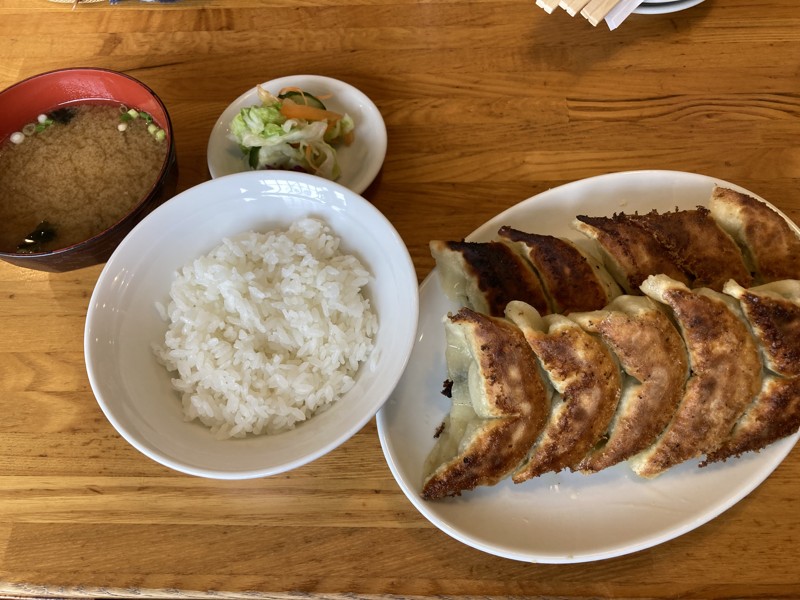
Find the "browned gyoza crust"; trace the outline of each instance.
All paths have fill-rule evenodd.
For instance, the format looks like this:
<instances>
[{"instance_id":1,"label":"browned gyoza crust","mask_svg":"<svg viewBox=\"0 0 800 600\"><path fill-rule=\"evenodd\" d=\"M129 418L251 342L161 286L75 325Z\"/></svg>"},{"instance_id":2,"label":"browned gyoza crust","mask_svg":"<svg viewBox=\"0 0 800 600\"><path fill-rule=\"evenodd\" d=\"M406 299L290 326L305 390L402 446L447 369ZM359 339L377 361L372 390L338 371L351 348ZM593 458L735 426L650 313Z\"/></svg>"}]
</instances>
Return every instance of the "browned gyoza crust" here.
<instances>
[{"instance_id":1,"label":"browned gyoza crust","mask_svg":"<svg viewBox=\"0 0 800 600\"><path fill-rule=\"evenodd\" d=\"M519 329L503 319L491 317L463 308L446 319L449 351L466 353L449 364L464 364L473 374L449 372L450 376L458 380L454 386L468 391L474 422L467 427L464 438L457 441L458 450L444 460L438 457L424 482L421 495L426 499L436 499L456 495L481 485L493 485L510 474L522 461L541 430L549 410L549 398L534 355ZM436 445L445 443L442 436ZM445 429L443 437L451 433ZM464 400L454 396L453 401ZM438 453L435 446L432 456Z\"/></svg>"},{"instance_id":2,"label":"browned gyoza crust","mask_svg":"<svg viewBox=\"0 0 800 600\"><path fill-rule=\"evenodd\" d=\"M605 255L606 266L627 294L640 295L639 286L650 274L665 274L674 279L688 284L690 279L668 250L650 233L634 223L623 214L616 214L611 217L595 217L583 215L576 216L575 227L596 242Z\"/></svg>"},{"instance_id":3,"label":"browned gyoza crust","mask_svg":"<svg viewBox=\"0 0 800 600\"><path fill-rule=\"evenodd\" d=\"M793 434L800 428L800 377L786 378L770 375L763 380L762 387L754 401L738 421L729 435L716 449L709 453L701 466L735 457L748 452L760 450L778 440Z\"/></svg>"},{"instance_id":4,"label":"browned gyoza crust","mask_svg":"<svg viewBox=\"0 0 800 600\"><path fill-rule=\"evenodd\" d=\"M512 302L507 309L507 315L522 331L541 364L549 380L561 397L554 403L543 432L533 447L527 460L512 477L518 483L545 473L574 467L599 440L606 430L618 404L621 388L621 376L614 359L602 342L582 329L573 321L561 315L552 315L543 319L524 303Z\"/></svg>"},{"instance_id":5,"label":"browned gyoza crust","mask_svg":"<svg viewBox=\"0 0 800 600\"><path fill-rule=\"evenodd\" d=\"M549 297L553 312L565 314L574 311L588 311L602 308L622 292L600 263L584 253L572 241L553 236L528 233L509 227L503 227L497 232L501 239L509 244L530 261L540 278L545 291Z\"/></svg>"},{"instance_id":6,"label":"browned gyoza crust","mask_svg":"<svg viewBox=\"0 0 800 600\"><path fill-rule=\"evenodd\" d=\"M724 287L725 293L738 300L757 340L767 372L758 395L739 420L726 440L714 451L708 454L703 465L720 461L752 451L758 451L776 441L794 433L800 426L800 280L782 280L747 289L732 281L727 282Z\"/></svg>"},{"instance_id":7,"label":"browned gyoza crust","mask_svg":"<svg viewBox=\"0 0 800 600\"><path fill-rule=\"evenodd\" d=\"M430 249L440 273L444 293L451 299L478 312L494 316L502 316L507 303L512 300L522 300L531 304L544 313L551 311L539 278L528 262L506 245L499 242L464 242L435 240L430 242Z\"/></svg>"},{"instance_id":8,"label":"browned gyoza crust","mask_svg":"<svg viewBox=\"0 0 800 600\"><path fill-rule=\"evenodd\" d=\"M642 215L628 215L628 218L651 233L671 254L679 265L691 276L690 286L696 288L707 287L720 292L726 280L733 279L745 286L751 285L752 277L745 264L741 251L731 236L723 230L711 216L707 208L699 207L693 210L685 210L660 213L655 211Z\"/></svg>"},{"instance_id":9,"label":"browned gyoza crust","mask_svg":"<svg viewBox=\"0 0 800 600\"><path fill-rule=\"evenodd\" d=\"M569 316L587 330L600 335L616 356L622 369L627 375L618 409L609 429L606 442L590 451L577 465L577 471L596 472L626 460L650 446L669 423L681 399L688 374L688 359L682 338L668 317L651 299L644 297L621 296L603 310Z\"/></svg>"},{"instance_id":10,"label":"browned gyoza crust","mask_svg":"<svg viewBox=\"0 0 800 600\"><path fill-rule=\"evenodd\" d=\"M792 227L783 216L758 199L731 189L717 186L713 190L709 205L712 216L737 242L742 249L752 271L754 271L756 283L768 282L786 279L800 279L800 238Z\"/></svg>"},{"instance_id":11,"label":"browned gyoza crust","mask_svg":"<svg viewBox=\"0 0 800 600\"><path fill-rule=\"evenodd\" d=\"M672 420L665 431L652 446L632 459L631 466L638 475L651 478L682 462L717 450L760 388L762 366L757 347L747 325L734 311L721 294L710 291L706 293L690 290L683 285L662 275L648 277L641 289L650 297L669 306L679 326L689 354L692 374L687 383L684 396Z\"/></svg>"},{"instance_id":12,"label":"browned gyoza crust","mask_svg":"<svg viewBox=\"0 0 800 600\"><path fill-rule=\"evenodd\" d=\"M737 299L744 312L759 343L766 367L777 374L788 377L800 376L800 281L792 280L784 280L746 289L734 281L727 282L723 289L725 293Z\"/></svg>"}]
</instances>

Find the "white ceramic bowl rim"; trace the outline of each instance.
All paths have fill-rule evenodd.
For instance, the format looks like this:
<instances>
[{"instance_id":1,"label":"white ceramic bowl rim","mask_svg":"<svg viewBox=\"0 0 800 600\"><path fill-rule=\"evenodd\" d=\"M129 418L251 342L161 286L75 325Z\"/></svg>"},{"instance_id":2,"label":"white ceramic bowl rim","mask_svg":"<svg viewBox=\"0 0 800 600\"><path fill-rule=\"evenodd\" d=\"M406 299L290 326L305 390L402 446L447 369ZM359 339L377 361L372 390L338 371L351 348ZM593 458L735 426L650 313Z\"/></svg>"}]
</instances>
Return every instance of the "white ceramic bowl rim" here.
<instances>
[{"instance_id":1,"label":"white ceramic bowl rim","mask_svg":"<svg viewBox=\"0 0 800 600\"><path fill-rule=\"evenodd\" d=\"M104 414L125 440L150 458L166 466L188 474L221 479L242 479L273 475L305 464L336 448L363 427L386 401L408 362L416 332L418 312L418 290L415 270L406 246L393 226L372 204L340 185L312 175L282 171L239 173L208 181L177 195L145 218L119 245L101 273L89 304L84 339L85 360L91 387ZM156 300L166 304L169 286L175 269L215 247L223 237L250 230L282 229L303 216L318 216L327 222L341 239L344 251L356 254L374 276L366 291L378 315L379 327L372 355L359 372L355 387L328 409L292 430L275 436L254 436L243 439L216 440L202 424L184 422L177 394L171 390L169 373L156 360L151 346L162 339L166 328L155 307Z\"/></svg>"}]
</instances>

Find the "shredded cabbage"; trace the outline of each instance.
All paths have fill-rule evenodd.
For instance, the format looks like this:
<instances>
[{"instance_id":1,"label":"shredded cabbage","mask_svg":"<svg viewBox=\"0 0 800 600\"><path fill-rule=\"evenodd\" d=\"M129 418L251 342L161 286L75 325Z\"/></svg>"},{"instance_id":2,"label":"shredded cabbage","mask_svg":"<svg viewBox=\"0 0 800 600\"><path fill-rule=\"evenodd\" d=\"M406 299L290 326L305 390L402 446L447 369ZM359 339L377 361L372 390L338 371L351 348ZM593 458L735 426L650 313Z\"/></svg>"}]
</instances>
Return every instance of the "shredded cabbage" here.
<instances>
[{"instance_id":1,"label":"shredded cabbage","mask_svg":"<svg viewBox=\"0 0 800 600\"><path fill-rule=\"evenodd\" d=\"M282 101L259 88L262 105L242 108L230 124L228 137L239 145L252 169L268 169L299 170L336 180L340 175L340 168L334 146L340 144L354 129L353 119L347 114L329 124L328 120L312 121L301 119L288 119L281 111Z\"/></svg>"}]
</instances>

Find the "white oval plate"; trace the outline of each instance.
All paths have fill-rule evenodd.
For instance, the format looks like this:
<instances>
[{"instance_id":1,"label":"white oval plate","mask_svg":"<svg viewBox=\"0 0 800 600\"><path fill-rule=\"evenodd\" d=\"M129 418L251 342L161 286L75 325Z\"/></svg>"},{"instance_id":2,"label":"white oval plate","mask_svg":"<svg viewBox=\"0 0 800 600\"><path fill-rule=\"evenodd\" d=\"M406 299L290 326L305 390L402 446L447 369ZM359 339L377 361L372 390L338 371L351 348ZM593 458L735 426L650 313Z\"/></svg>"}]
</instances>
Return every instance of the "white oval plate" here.
<instances>
[{"instance_id":1,"label":"white oval plate","mask_svg":"<svg viewBox=\"0 0 800 600\"><path fill-rule=\"evenodd\" d=\"M779 441L763 451L700 469L695 460L674 468L654 480L639 479L624 463L592 475L565 472L549 474L519 485L510 481L464 493L461 497L432 502L422 500L419 494L423 478L423 464L434 443L434 432L449 410L451 402L440 393L445 375L443 315L458 308L443 295L435 268L420 286L420 316L414 352L400 382L377 416L380 441L389 467L406 496L429 521L450 536L487 553L522 561L549 563L578 563L623 555L662 543L700 526L739 501L769 476L793 447L799 435ZM601 176L561 186L524 201L487 222L466 239L476 241L492 240L501 225L510 224L522 230L580 239L570 225L577 214L606 215L621 211L668 210L706 205L715 183L747 191L726 182L701 175L667 171L640 171Z\"/></svg>"},{"instance_id":2,"label":"white oval plate","mask_svg":"<svg viewBox=\"0 0 800 600\"><path fill-rule=\"evenodd\" d=\"M681 11L696 6L705 0L649 0L639 5L633 12L636 14L666 14Z\"/></svg>"},{"instance_id":3,"label":"white oval plate","mask_svg":"<svg viewBox=\"0 0 800 600\"><path fill-rule=\"evenodd\" d=\"M168 467L188 474L217 479L245 479L273 475L301 466L333 450L365 426L389 396L407 364L413 345L418 313L418 287L416 273L405 243L385 216L366 200L335 182L302 173L278 170L239 173L207 181L176 195L141 221L115 250L99 276L88 307L85 328L84 353L90 384L101 409L123 438L148 457ZM171 374L156 359L151 346L163 342L167 325L156 309L156 302L167 304L175 271L218 245L223 238L251 230L275 231L307 216L323 219L340 239L343 251L357 256L372 275L365 291L380 322L370 357L360 368L352 388L328 408L291 430L280 434L221 440L214 437L206 426L184 420L180 397L171 386Z\"/></svg>"},{"instance_id":4,"label":"white oval plate","mask_svg":"<svg viewBox=\"0 0 800 600\"><path fill-rule=\"evenodd\" d=\"M330 94L331 98L323 100L330 110L349 113L355 123L355 140L350 146L337 147L337 155L341 168L341 175L336 182L361 195L378 174L385 158L387 146L387 132L381 113L372 101L363 93L351 85L333 78L315 75L294 75L280 78L263 83L262 87L275 94L285 87L297 87L314 95L323 96ZM256 85L232 102L221 115L212 129L207 148L207 163L211 178L250 170L246 160L236 143L227 138L230 122L242 108L260 104Z\"/></svg>"}]
</instances>

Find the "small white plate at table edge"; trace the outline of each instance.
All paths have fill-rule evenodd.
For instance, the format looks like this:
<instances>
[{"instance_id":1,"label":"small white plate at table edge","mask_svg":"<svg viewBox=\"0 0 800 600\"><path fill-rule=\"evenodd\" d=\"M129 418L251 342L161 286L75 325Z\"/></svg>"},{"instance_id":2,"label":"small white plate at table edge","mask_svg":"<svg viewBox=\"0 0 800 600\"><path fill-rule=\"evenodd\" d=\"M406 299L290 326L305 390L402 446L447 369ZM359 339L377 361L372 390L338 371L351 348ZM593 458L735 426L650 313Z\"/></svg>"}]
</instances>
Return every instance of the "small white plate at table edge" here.
<instances>
[{"instance_id":1,"label":"small white plate at table edge","mask_svg":"<svg viewBox=\"0 0 800 600\"><path fill-rule=\"evenodd\" d=\"M705 0L651 0L644 2L632 12L635 14L666 14L681 11L698 5Z\"/></svg>"},{"instance_id":2,"label":"small white plate at table edge","mask_svg":"<svg viewBox=\"0 0 800 600\"><path fill-rule=\"evenodd\" d=\"M297 87L311 94L330 98L324 100L327 108L334 111L348 113L355 121L355 139L351 145L337 148L337 155L341 168L341 176L335 181L361 195L377 175L384 161L387 147L387 134L385 124L379 109L364 93L347 83L330 77L315 75L290 75L258 84L275 95L285 87ZM230 122L243 107L260 105L257 90L256 85L242 94L225 109L212 128L207 149L207 166L212 178L250 170L242 153L236 143L228 138Z\"/></svg>"}]
</instances>

